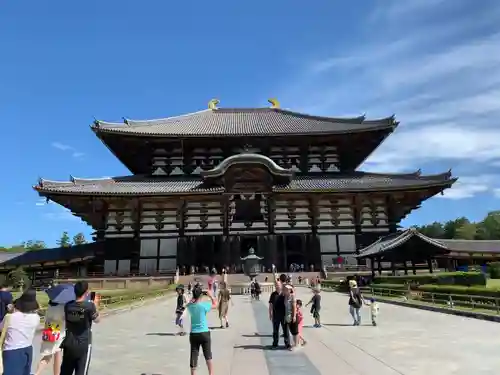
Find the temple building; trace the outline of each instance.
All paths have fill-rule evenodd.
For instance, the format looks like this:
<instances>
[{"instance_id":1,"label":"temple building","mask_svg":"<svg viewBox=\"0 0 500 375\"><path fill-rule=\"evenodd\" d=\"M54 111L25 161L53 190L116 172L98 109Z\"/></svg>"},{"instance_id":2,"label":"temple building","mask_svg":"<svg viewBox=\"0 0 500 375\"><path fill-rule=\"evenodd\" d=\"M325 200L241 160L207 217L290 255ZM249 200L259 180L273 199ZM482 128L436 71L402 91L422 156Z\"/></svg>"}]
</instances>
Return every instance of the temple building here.
<instances>
[{"instance_id":1,"label":"temple building","mask_svg":"<svg viewBox=\"0 0 500 375\"><path fill-rule=\"evenodd\" d=\"M65 182L41 179L34 189L42 196L69 209L94 229L95 255L86 265L90 272L151 274L184 266L234 267L252 246L267 268L288 269L292 263L318 269L338 257L356 262L355 254L382 236L396 232L400 221L424 201L450 187L456 180L449 172L433 175L422 175L420 171L404 174L364 173L357 169L396 128L398 123L393 116L381 119L320 117L281 109L277 100L271 99L269 108L217 108L218 100L211 100L206 110L169 118L139 121L126 119L123 123L96 121L90 128L104 144L132 173L127 176L98 179L71 178Z\"/></svg>"}]
</instances>

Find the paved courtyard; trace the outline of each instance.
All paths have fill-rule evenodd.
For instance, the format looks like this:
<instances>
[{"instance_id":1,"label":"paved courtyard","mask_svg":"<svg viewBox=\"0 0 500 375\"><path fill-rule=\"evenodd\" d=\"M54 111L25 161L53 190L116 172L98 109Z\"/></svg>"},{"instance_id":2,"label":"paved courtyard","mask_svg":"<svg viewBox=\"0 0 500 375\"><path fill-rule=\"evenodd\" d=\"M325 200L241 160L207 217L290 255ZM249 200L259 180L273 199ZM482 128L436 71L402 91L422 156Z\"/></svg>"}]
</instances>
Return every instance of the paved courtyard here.
<instances>
[{"instance_id":1,"label":"paved courtyard","mask_svg":"<svg viewBox=\"0 0 500 375\"><path fill-rule=\"evenodd\" d=\"M293 353L284 350L272 351L266 347L271 343L270 326L267 316L267 300L268 296L264 295L261 302L250 302L248 298L241 296L234 296L234 305L230 311L232 322L230 329L214 329L212 333L215 374L220 375L268 374L272 375L299 374L317 375L322 374L352 375L356 374L377 375L459 375L463 374L497 375L500 367L500 324L390 305L381 305L380 325L376 328L369 325L367 308L363 310L366 325L353 327L347 311L346 296L324 292L323 297L323 328L317 329L310 327L313 320L307 315L304 332L308 345ZM95 328L95 343L89 375L189 374L188 361L189 357L188 338L174 336L174 299L167 299L154 306L149 305L129 312L107 318ZM212 326L219 326L216 312L211 312L209 320ZM298 289L299 298L307 300L311 294L305 289ZM202 357L198 374L207 374Z\"/></svg>"}]
</instances>

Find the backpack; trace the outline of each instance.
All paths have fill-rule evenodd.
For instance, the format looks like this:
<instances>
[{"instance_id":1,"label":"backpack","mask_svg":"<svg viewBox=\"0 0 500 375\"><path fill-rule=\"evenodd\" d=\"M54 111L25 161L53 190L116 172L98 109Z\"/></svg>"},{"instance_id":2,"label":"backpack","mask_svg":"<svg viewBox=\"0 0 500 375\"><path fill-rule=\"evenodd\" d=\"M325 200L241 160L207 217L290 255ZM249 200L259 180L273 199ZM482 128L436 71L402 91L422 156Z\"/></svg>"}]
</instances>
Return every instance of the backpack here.
<instances>
[{"instance_id":1,"label":"backpack","mask_svg":"<svg viewBox=\"0 0 500 375\"><path fill-rule=\"evenodd\" d=\"M352 296L350 300L350 305L354 307L355 308L361 308L362 304L361 295L359 291L359 290L351 292Z\"/></svg>"},{"instance_id":2,"label":"backpack","mask_svg":"<svg viewBox=\"0 0 500 375\"><path fill-rule=\"evenodd\" d=\"M55 323L48 323L47 325L42 332L42 341L54 343L52 342L56 342L60 339L61 335L60 328L59 324Z\"/></svg>"}]
</instances>

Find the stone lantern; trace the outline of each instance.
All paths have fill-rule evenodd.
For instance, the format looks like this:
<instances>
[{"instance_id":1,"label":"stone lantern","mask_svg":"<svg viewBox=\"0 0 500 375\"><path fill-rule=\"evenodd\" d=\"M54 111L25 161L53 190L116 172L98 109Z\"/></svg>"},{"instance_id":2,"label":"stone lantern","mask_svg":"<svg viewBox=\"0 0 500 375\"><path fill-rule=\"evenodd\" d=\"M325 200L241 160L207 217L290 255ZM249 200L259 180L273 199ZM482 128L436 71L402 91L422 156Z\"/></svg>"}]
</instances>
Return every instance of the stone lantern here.
<instances>
[{"instance_id":1,"label":"stone lantern","mask_svg":"<svg viewBox=\"0 0 500 375\"><path fill-rule=\"evenodd\" d=\"M244 270L246 275L250 277L250 279L252 279L256 277L260 272L260 266L261 268L259 261L264 258L262 258L257 256L253 247L251 247L248 252L247 256L240 259L244 262Z\"/></svg>"}]
</instances>

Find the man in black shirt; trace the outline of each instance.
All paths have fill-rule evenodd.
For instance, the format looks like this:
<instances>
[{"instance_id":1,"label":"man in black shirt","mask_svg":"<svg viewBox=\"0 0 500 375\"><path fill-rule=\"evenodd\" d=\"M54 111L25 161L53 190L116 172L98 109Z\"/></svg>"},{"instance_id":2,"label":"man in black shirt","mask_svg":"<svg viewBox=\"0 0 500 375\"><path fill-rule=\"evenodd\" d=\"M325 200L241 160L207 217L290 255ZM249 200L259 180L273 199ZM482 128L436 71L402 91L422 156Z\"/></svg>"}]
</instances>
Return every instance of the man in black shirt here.
<instances>
[{"instance_id":1,"label":"man in black shirt","mask_svg":"<svg viewBox=\"0 0 500 375\"><path fill-rule=\"evenodd\" d=\"M277 349L279 340L279 329L281 324L283 332L285 346L288 348L290 347L288 327L285 323L285 299L282 293L281 294L282 284L278 281L275 286L275 291L271 295L269 301L269 317L273 325L273 340L272 347Z\"/></svg>"},{"instance_id":2,"label":"man in black shirt","mask_svg":"<svg viewBox=\"0 0 500 375\"><path fill-rule=\"evenodd\" d=\"M65 311L66 335L61 347L63 350L63 356L60 375L87 375L91 357L92 339L92 333L91 328L93 322L99 323L99 314L94 301L89 301L89 290L88 283L84 281L79 281L74 285L76 300L65 304Z\"/></svg>"}]
</instances>

